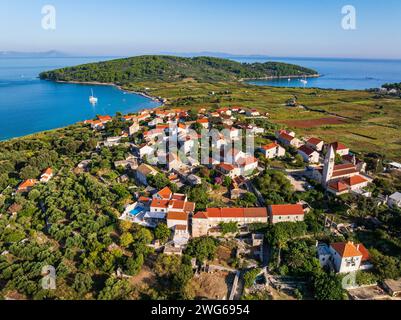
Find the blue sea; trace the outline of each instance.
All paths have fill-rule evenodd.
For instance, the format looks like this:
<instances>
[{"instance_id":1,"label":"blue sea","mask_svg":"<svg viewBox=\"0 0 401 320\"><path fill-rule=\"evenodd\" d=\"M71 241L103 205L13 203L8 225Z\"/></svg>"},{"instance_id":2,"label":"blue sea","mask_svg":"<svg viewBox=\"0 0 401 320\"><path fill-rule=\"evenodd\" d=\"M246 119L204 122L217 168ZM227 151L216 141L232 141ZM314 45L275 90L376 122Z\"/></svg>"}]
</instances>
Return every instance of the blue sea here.
<instances>
[{"instance_id":1,"label":"blue sea","mask_svg":"<svg viewBox=\"0 0 401 320\"><path fill-rule=\"evenodd\" d=\"M29 134L61 127L92 118L99 114L106 115L113 115L117 112L127 113L137 111L141 109L157 107L157 103L142 96L123 92L114 87L55 83L38 79L38 74L43 71L86 63L111 59L110 57L30 58L8 58L0 57L0 141ZM308 58L262 58L245 57L233 59L242 62L255 62L276 61L297 64L317 70L323 76L316 79L308 79L307 87L313 87L337 89L358 89L377 88L387 82L401 82L401 61L328 59ZM252 81L253 84L268 86L299 87L305 86L298 79L286 80L288 79L267 81ZM88 99L91 93L91 88L100 101L96 106L92 106Z\"/></svg>"},{"instance_id":2,"label":"blue sea","mask_svg":"<svg viewBox=\"0 0 401 320\"><path fill-rule=\"evenodd\" d=\"M401 82L401 60L370 60L348 59L306 58L270 58L269 60L274 61L295 64L314 69L318 71L321 77L305 79L309 82L305 85L298 79L280 79L265 81L251 81L248 83L264 86L293 87L302 87L332 89L363 90L373 88L379 88L386 83L390 83ZM236 60L243 62L251 63L252 62L265 62L266 59L245 58Z\"/></svg>"},{"instance_id":3,"label":"blue sea","mask_svg":"<svg viewBox=\"0 0 401 320\"><path fill-rule=\"evenodd\" d=\"M126 93L114 87L55 83L38 79L39 72L57 68L110 59L106 57L78 58L0 58L0 140L4 140L43 131L66 126L81 121L94 118L98 115L113 115L117 112L127 113L158 106L156 102L139 95ZM99 102L95 107L88 103L92 88Z\"/></svg>"}]
</instances>

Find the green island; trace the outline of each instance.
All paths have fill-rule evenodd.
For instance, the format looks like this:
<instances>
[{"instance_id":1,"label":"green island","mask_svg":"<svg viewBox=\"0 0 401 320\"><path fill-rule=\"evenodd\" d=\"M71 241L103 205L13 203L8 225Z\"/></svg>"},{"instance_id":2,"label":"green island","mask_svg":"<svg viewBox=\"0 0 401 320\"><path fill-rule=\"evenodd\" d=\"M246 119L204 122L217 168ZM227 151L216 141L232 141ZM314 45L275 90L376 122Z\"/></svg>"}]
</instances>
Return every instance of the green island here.
<instances>
[{"instance_id":1,"label":"green island","mask_svg":"<svg viewBox=\"0 0 401 320\"><path fill-rule=\"evenodd\" d=\"M111 83L122 85L133 82L151 81L164 82L174 82L187 79L193 79L200 82L219 81L232 81L248 79L261 79L293 76L291 77L319 76L316 71L296 65L275 62L257 63L248 64L236 62L231 60L209 57L204 57L186 58L171 56L141 56L98 63L87 64L70 68L65 68L48 72L44 72L39 75L43 79L48 79L56 81L95 81L105 83Z\"/></svg>"},{"instance_id":2,"label":"green island","mask_svg":"<svg viewBox=\"0 0 401 320\"><path fill-rule=\"evenodd\" d=\"M150 189L160 190L167 187L173 192L188 195L188 200L197 204L195 212L215 207L256 207L259 200L250 192L237 199L227 197L233 182L228 176L219 183L217 171L203 166L195 173L202 179L199 185L177 185L160 165L156 175L147 177L149 186L138 184L134 170L117 164L128 160L132 152L131 144L141 145L145 142L144 135L150 128L146 121L141 121L139 131L123 137L110 147L104 142L129 130L133 124L121 114L112 115L100 131L82 123L0 143L0 297L11 299L92 299L116 300L137 299L224 299L229 296L236 269L241 271L243 294L235 295L236 299L280 300L289 299L343 300L350 297L341 285L342 276L325 270L317 257L316 242L363 243L368 250L373 268L368 271L358 271L356 281L358 285L372 285L401 277L401 209L388 207L383 199L401 189L401 174L398 170L384 171L390 161L401 160L400 135L401 99L397 96L370 91L356 91L260 87L247 84L244 80L283 76L316 76L316 71L292 65L273 63L245 65L225 60L205 57L192 59L148 56L85 65L41 73L41 78L54 81L97 82L117 85L126 90L166 99L161 111L180 109L188 111L187 120L196 121L202 109L205 114L232 108L256 109L261 116L237 115L237 122L263 128L264 132L256 137L259 146L271 143L277 130L287 128L295 131L298 136L318 137L328 142L340 141L350 147L355 154L367 164L367 171L373 178L369 187L370 199L350 193L336 196L325 191L321 185L308 178L306 190L297 190L288 178L290 170L303 170L307 165L292 147L285 147L285 156L275 159L267 159L260 154L256 155L262 170L248 180L257 188L266 205L306 202L310 208L303 222L257 223L248 226L248 231L261 235L269 249L269 259L267 267L251 253L242 252L235 237L240 231L234 223L220 223L223 235L191 238L181 256L160 253L158 245L166 245L173 233L164 222L153 229L120 219L126 207L142 197L151 197ZM274 286L269 292L256 289L263 268L268 270L272 278L290 277L297 285L286 291ZM47 265L54 266L57 274L55 291L42 287L42 268ZM52 168L52 176L44 183L32 182L48 169ZM205 265L219 266L214 273L198 272ZM19 192L22 181L32 181L30 188ZM337 229L327 225L328 218L337 223ZM338 223L347 226L344 232L338 232Z\"/></svg>"}]
</instances>

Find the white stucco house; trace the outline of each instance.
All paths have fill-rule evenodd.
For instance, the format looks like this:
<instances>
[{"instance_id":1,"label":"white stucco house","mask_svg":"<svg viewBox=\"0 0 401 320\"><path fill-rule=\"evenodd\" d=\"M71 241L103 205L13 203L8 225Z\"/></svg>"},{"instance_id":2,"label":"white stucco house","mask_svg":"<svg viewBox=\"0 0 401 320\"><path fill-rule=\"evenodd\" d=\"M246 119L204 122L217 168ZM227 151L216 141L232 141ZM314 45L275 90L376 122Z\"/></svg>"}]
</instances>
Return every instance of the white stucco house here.
<instances>
[{"instance_id":1,"label":"white stucco house","mask_svg":"<svg viewBox=\"0 0 401 320\"><path fill-rule=\"evenodd\" d=\"M399 207L397 208L401 208L401 194L400 192L396 192L390 196L389 197L387 201L388 206L392 208Z\"/></svg>"},{"instance_id":2,"label":"white stucco house","mask_svg":"<svg viewBox=\"0 0 401 320\"><path fill-rule=\"evenodd\" d=\"M303 160L308 163L319 163L319 154L317 151L306 145L302 145L298 150L298 154L302 156Z\"/></svg>"},{"instance_id":3,"label":"white stucco house","mask_svg":"<svg viewBox=\"0 0 401 320\"><path fill-rule=\"evenodd\" d=\"M286 150L278 144L276 143L272 143L261 147L260 150L264 155L267 159L271 159L278 158L286 156L285 155Z\"/></svg>"},{"instance_id":4,"label":"white stucco house","mask_svg":"<svg viewBox=\"0 0 401 320\"><path fill-rule=\"evenodd\" d=\"M367 263L370 257L368 250L365 248L363 244L355 244L352 242L340 242L336 243L332 243L329 248L331 256L331 260L337 273L348 273L371 268L371 264Z\"/></svg>"},{"instance_id":5,"label":"white stucco house","mask_svg":"<svg viewBox=\"0 0 401 320\"><path fill-rule=\"evenodd\" d=\"M274 224L282 222L300 222L304 220L304 212L303 208L301 204L285 204L283 205L270 205L268 209L269 209L269 211L270 223Z\"/></svg>"}]
</instances>

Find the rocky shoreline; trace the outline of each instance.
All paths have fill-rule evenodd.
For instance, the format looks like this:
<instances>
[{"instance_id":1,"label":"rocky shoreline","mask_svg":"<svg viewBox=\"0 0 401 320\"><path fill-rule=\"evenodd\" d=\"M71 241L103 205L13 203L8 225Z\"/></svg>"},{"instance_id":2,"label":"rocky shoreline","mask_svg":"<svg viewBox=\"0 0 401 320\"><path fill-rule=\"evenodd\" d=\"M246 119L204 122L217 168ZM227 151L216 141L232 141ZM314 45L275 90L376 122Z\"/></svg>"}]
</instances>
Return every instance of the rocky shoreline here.
<instances>
[{"instance_id":1,"label":"rocky shoreline","mask_svg":"<svg viewBox=\"0 0 401 320\"><path fill-rule=\"evenodd\" d=\"M76 84L86 85L107 86L111 86L115 87L120 90L131 94L136 94L152 100L156 102L160 103L163 105L165 103L165 99L158 97L151 96L144 92L138 91L134 91L126 89L123 86L117 85L113 83L106 83L91 81L87 81L83 82L79 81L72 81L52 80L46 80L49 81L53 81L57 83Z\"/></svg>"}]
</instances>

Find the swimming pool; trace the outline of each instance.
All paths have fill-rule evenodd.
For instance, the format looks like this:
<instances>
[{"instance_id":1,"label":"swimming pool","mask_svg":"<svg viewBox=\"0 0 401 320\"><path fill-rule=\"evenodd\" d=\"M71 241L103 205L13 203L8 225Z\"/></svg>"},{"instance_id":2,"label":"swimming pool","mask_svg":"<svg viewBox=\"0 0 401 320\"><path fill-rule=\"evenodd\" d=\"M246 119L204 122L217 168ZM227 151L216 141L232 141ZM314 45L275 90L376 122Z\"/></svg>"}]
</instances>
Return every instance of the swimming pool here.
<instances>
[{"instance_id":1,"label":"swimming pool","mask_svg":"<svg viewBox=\"0 0 401 320\"><path fill-rule=\"evenodd\" d=\"M137 207L135 208L129 212L130 215L135 216L136 216L144 210L142 207Z\"/></svg>"}]
</instances>

